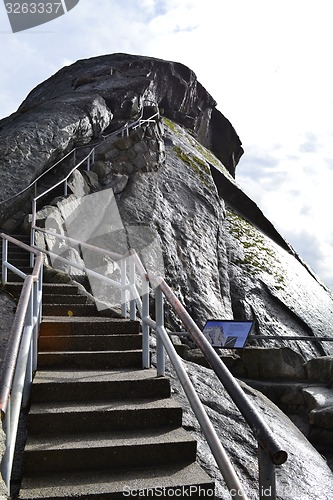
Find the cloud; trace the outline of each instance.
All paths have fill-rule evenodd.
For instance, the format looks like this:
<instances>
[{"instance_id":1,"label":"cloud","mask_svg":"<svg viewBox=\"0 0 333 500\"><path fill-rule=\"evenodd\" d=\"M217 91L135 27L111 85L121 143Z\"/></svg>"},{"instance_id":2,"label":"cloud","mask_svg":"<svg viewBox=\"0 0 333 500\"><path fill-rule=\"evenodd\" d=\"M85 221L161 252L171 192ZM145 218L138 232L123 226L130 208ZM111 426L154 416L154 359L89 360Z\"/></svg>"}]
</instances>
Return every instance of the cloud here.
<instances>
[{"instance_id":1,"label":"cloud","mask_svg":"<svg viewBox=\"0 0 333 500\"><path fill-rule=\"evenodd\" d=\"M330 63L333 34L331 27L331 0L322 0L317 5L308 0L269 2L265 0L205 0L97 0L82 0L68 14L44 26L13 36L5 11L0 12L1 71L0 88L1 106L0 115L5 116L14 111L32 88L66 65L81 59L114 52L126 52L182 62L193 70L202 84L218 103L218 109L231 121L244 145L245 153L236 171L236 179L284 235L298 235L297 245L301 245L302 235L305 239L303 249L307 247L306 234L312 234L323 257L323 272L328 273L329 252L332 248L331 231L327 223L327 214L333 213L330 189L333 184L333 101L332 97L333 75ZM316 266L321 260L312 254Z\"/></svg>"},{"instance_id":2,"label":"cloud","mask_svg":"<svg viewBox=\"0 0 333 500\"><path fill-rule=\"evenodd\" d=\"M300 152L309 153L314 153L318 151L318 139L316 135L312 132L308 132L306 135L306 139L304 143L301 144L299 148Z\"/></svg>"}]
</instances>

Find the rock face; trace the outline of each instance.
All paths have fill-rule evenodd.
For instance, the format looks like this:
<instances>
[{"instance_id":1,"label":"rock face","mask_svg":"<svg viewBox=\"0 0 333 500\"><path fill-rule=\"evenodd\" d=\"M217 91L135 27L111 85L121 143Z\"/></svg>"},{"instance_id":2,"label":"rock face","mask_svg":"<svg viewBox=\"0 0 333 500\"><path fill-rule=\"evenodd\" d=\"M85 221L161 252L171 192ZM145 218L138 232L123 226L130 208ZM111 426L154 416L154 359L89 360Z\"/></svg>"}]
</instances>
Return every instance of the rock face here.
<instances>
[{"instance_id":1,"label":"rock face","mask_svg":"<svg viewBox=\"0 0 333 500\"><path fill-rule=\"evenodd\" d=\"M264 361L253 352L244 351L239 376L250 377L254 375L274 381L274 373L285 376L295 375L297 383L305 379L316 382L316 358L333 354L333 343L278 340L268 337L285 336L316 338L329 335L333 318L333 297L235 181L235 167L242 153L241 143L231 124L215 107L215 101L200 84L191 70L181 64L122 54L116 54L80 61L63 69L31 92L16 113L0 122L0 155L2 190L0 207L3 226L9 230L25 221L25 228L29 230L31 189L25 190L33 180L77 145L76 161L83 159L91 146L99 144L90 171L78 170L70 177L68 196L55 192L50 194L38 208L37 224L122 254L130 247L136 248L148 269L164 274L168 283L200 327L210 318L254 320L255 324L250 346L271 352L270 361ZM287 496L282 489L278 498L329 498L324 492L332 490L332 476L324 461L297 431L287 418L258 393L246 388L282 438L287 441L292 459L281 479L281 489L297 483L297 491ZM212 373L189 363L188 368L217 426L223 430L223 437L234 456L238 469L245 473L249 491L253 488L255 476L254 441L244 435L243 422L215 385ZM37 244L60 255L71 255L76 262L100 269L110 278L119 280L119 264L107 256L96 260L39 233ZM143 119L155 115L153 119L125 135L102 138L140 115L143 102ZM73 167L73 160L66 159L41 182L45 187L54 183ZM310 412L314 427L322 422L330 434L328 409L315 402ZM91 281L91 290L99 302L114 305L117 299L108 288L96 291ZM166 308L168 328L180 330L181 326L171 309ZM77 277L77 270L60 265L53 259L52 264ZM327 362L325 383L331 384L332 364ZM188 426L200 434L188 413ZM232 367L240 367L239 358L230 360ZM256 339L256 335L267 335L267 340ZM222 486L221 499L226 496ZM297 457L293 449L301 450Z\"/></svg>"},{"instance_id":2,"label":"rock face","mask_svg":"<svg viewBox=\"0 0 333 500\"><path fill-rule=\"evenodd\" d=\"M291 421L269 400L259 392L242 383L242 387L266 422L274 432L276 438L289 455L286 463L276 468L277 499L282 500L291 499L330 500L333 483L333 475L326 462L305 438ZM236 412L234 405L211 370L192 363L186 362L186 369L200 397L220 439L228 454L238 474L245 482L245 489L249 498L259 498L258 481L257 445L252 433L242 416ZM215 498L226 500L230 498L223 479L207 446L191 409L172 369L168 366L168 374L171 378L175 397L179 399L185 409L184 422L185 427L193 433L198 441L198 457L202 465L215 480L217 489Z\"/></svg>"},{"instance_id":3,"label":"rock face","mask_svg":"<svg viewBox=\"0 0 333 500\"><path fill-rule=\"evenodd\" d=\"M233 174L237 163L243 152L240 141L230 122L215 108L216 103L213 99L197 80L193 72L182 64L124 54L114 54L80 61L69 67L65 67L55 75L32 91L16 112L9 117L0 121L0 139L1 175L2 187L0 202L1 215L16 212L18 204L8 200L22 190L52 163L76 144L86 143L95 138L119 120L127 120L137 114L142 97L163 109L164 114L192 130L203 145L211 148Z\"/></svg>"}]
</instances>

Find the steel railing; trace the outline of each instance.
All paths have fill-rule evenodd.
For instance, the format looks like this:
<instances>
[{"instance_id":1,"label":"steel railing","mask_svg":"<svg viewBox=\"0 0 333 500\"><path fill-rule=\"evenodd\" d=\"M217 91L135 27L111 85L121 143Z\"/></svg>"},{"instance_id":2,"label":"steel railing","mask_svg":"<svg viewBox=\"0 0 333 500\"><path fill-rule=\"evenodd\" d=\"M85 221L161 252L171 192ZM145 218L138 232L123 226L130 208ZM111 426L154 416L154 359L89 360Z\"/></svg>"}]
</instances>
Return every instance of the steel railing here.
<instances>
[{"instance_id":1,"label":"steel railing","mask_svg":"<svg viewBox=\"0 0 333 500\"><path fill-rule=\"evenodd\" d=\"M143 124L152 122L159 117L159 110L148 118L143 118L145 106L149 101L141 99L140 101L139 114L138 118L132 122L127 122L116 130L108 134L101 134L102 140L93 145L87 144L75 147L67 153L59 160L42 173L26 187L11 197L5 200L0 202L0 206L5 204L17 198L31 189L34 188L34 196L37 197L38 183L48 174L61 164L66 159L73 162L74 166L68 175L66 175L64 179L44 192L43 196L57 187L62 184L64 184L64 195L67 195L68 184L67 183L68 179L78 167L86 163L88 172L95 158L96 149L104 143L105 139L119 136L129 136L130 131L142 126ZM77 164L76 161L76 152L82 149L90 149L89 153Z\"/></svg>"},{"instance_id":2,"label":"steel railing","mask_svg":"<svg viewBox=\"0 0 333 500\"><path fill-rule=\"evenodd\" d=\"M129 132L147 123L153 123L160 116L158 111L147 118L143 118L144 110L144 102L141 105L139 118L130 123L127 123L118 129L106 135L102 135L103 140L95 145L85 145L74 148L73 150L37 178L33 183L18 194L21 194L34 185L35 187L35 194L32 203L32 220L31 225L33 228L36 224L37 212L37 202L42 198L60 186L64 184L64 196L68 196L68 180L77 169L85 164L88 172L95 159L95 155L97 148L104 144L104 140L108 138L121 135L122 137L129 136ZM37 182L45 175L59 165L63 159L68 158L71 154L73 155L74 167L59 181L41 193L37 195ZM81 160L76 164L76 153L78 150L83 148L90 149L89 153ZM35 243L34 236L34 229L31 232L31 244L33 247ZM31 260L31 265L33 265L33 260Z\"/></svg>"},{"instance_id":3,"label":"steel railing","mask_svg":"<svg viewBox=\"0 0 333 500\"><path fill-rule=\"evenodd\" d=\"M5 355L1 369L0 404L1 419L3 424L3 429L6 435L6 449L1 464L1 473L9 492L10 490L10 480L13 463L17 432L21 408L27 405L29 398L33 375L37 368L37 344L42 312L42 288L43 266L43 254L37 250L5 234L1 234L3 244L2 263L2 282L4 286L7 282L9 270L24 279L23 285L10 334ZM35 264L31 275L27 275L8 262L8 242L34 254L36 258Z\"/></svg>"},{"instance_id":4,"label":"steel railing","mask_svg":"<svg viewBox=\"0 0 333 500\"><path fill-rule=\"evenodd\" d=\"M157 376L165 375L165 351L172 363L228 487L235 499L246 499L246 493L213 427L177 353L164 326L164 300L168 302L182 322L192 339L202 351L214 371L250 427L258 443L259 485L259 497L276 499L276 491L275 466L283 464L287 459L287 454L276 440L271 431L239 385L165 281L163 277L148 274L136 252L132 249L125 255L117 254L45 229L40 228L36 225L37 213L37 201L63 183L66 194L68 177L80 166L86 162L88 170L100 143L93 146L82 146L92 148L87 156L76 165L66 177L39 195L35 195L33 202L31 233L31 247L18 242L20 246L30 251L32 263L37 256L32 276L26 277L18 309L19 319L13 326L13 336L16 353L17 345L26 345L26 341L21 343L22 335L18 328L22 325L23 310L30 311L31 289L36 281L40 287L42 282L41 273L42 263L41 252L58 261L66 263L120 290L122 316L134 320L138 312L142 322L143 354L142 365L144 369L150 367L151 360L149 342L151 330L155 330L157 341L156 348ZM83 265L46 250L37 248L35 236L36 230L79 248L105 255L118 262L121 270L121 276L119 282ZM143 107L138 119L131 124L125 124L121 130L114 131L103 139L120 133L125 135L137 127L158 117L158 112L147 119L143 119ZM27 314L28 330L34 331L33 337L37 337L36 330L39 326L41 305L41 288L32 294L38 298L38 321L32 313ZM3 275L7 280L7 269L16 272L20 277L25 277L24 273L7 262L8 252L4 243L3 258ZM149 306L151 286L155 291L155 321L151 318ZM36 368L34 346L27 356L25 347L25 360L33 358L32 368ZM14 435L6 424L9 436L7 449L13 448ZM5 363L6 378L10 379L11 364ZM7 485L10 478L10 466L5 471ZM0 412L9 420L7 406ZM25 400L29 391L26 389L20 400ZM10 394L15 392L12 378ZM9 242L11 238L3 235L3 240ZM72 155L75 161L77 147ZM30 327L31 317L34 327ZM29 376L28 387L31 382Z\"/></svg>"},{"instance_id":5,"label":"steel railing","mask_svg":"<svg viewBox=\"0 0 333 500\"><path fill-rule=\"evenodd\" d=\"M275 466L283 464L287 459L287 453L278 442L259 413L203 334L162 277L148 274L135 250L131 250L125 255L117 254L51 231L39 228L35 226L34 229L74 246L81 252L83 248L109 257L118 262L121 269L121 280L117 282L93 270L51 252L43 250L46 254L81 270L85 271L87 275L97 277L102 281L120 289L122 294L122 314L125 318L128 314L133 321L136 317L137 311L142 321L143 347L143 355L142 364L144 369L150 367L150 355L149 340L151 329L155 330L157 341L156 348L157 370L157 376L163 376L165 372L165 351L173 365L207 441L229 489L238 493L232 498L241 499L246 499L246 494L224 449L203 407L164 326L164 299L168 302L182 322L192 339L201 350L212 368L250 427L258 443L259 487L259 498L276 498L276 489ZM150 298L150 284L155 291L155 321L151 317L149 308ZM267 496L268 491L271 496Z\"/></svg>"}]
</instances>

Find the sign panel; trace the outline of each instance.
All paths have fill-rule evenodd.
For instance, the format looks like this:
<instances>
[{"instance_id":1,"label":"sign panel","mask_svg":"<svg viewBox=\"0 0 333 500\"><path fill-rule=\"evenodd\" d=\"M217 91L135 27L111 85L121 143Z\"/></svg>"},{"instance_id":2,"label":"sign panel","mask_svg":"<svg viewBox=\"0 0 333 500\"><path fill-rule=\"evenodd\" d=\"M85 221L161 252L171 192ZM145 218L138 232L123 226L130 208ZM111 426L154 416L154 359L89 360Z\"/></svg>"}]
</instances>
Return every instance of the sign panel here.
<instances>
[{"instance_id":1,"label":"sign panel","mask_svg":"<svg viewBox=\"0 0 333 500\"><path fill-rule=\"evenodd\" d=\"M249 334L253 326L254 321L215 320L207 320L207 321L203 330L203 334L213 347L226 348L232 349L235 348L243 348L245 345Z\"/></svg>"}]
</instances>

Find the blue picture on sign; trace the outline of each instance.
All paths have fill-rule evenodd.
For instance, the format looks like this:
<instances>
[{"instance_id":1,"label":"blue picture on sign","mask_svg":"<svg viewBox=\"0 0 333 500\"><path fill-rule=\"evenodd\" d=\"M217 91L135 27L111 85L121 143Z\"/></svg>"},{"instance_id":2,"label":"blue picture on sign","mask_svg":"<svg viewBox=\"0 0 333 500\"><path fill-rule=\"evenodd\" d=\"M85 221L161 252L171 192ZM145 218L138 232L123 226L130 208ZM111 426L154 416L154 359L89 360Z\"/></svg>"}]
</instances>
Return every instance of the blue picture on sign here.
<instances>
[{"instance_id":1,"label":"blue picture on sign","mask_svg":"<svg viewBox=\"0 0 333 500\"><path fill-rule=\"evenodd\" d=\"M253 325L253 321L244 321L222 320L207 320L203 330L203 333L206 338L213 347L226 348L232 349L235 348L244 348Z\"/></svg>"}]
</instances>

